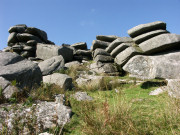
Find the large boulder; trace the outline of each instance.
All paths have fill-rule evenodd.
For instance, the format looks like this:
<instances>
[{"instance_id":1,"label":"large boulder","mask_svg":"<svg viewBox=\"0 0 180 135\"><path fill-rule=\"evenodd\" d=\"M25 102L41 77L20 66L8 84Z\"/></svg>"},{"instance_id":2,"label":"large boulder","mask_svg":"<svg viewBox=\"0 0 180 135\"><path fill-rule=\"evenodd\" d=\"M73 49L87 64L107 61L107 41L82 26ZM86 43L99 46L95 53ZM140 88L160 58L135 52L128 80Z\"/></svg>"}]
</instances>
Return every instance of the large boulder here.
<instances>
[{"instance_id":1,"label":"large boulder","mask_svg":"<svg viewBox=\"0 0 180 135\"><path fill-rule=\"evenodd\" d=\"M42 74L38 65L37 65L31 61L27 60L16 54L8 52L0 52L0 76L1 76L9 81L16 81L18 86L23 87L31 87L35 85L36 84L40 84L40 83L42 80Z\"/></svg>"},{"instance_id":2,"label":"large boulder","mask_svg":"<svg viewBox=\"0 0 180 135\"><path fill-rule=\"evenodd\" d=\"M8 41L8 46L11 46L17 42L18 42L18 40L16 36L18 34L15 32L13 32L9 35L8 39L7 43ZM12 44L11 45L11 43L12 43Z\"/></svg>"},{"instance_id":3,"label":"large boulder","mask_svg":"<svg viewBox=\"0 0 180 135\"><path fill-rule=\"evenodd\" d=\"M50 74L55 71L60 69L64 68L64 63L65 65L64 59L61 55L59 56L55 56L49 59L44 60L44 61L39 63L38 66L40 67L42 74L42 75L46 75Z\"/></svg>"},{"instance_id":4,"label":"large boulder","mask_svg":"<svg viewBox=\"0 0 180 135\"><path fill-rule=\"evenodd\" d=\"M81 56L85 56L92 57L92 53L91 50L82 50L78 49L80 50L76 50L74 55Z\"/></svg>"},{"instance_id":5,"label":"large boulder","mask_svg":"<svg viewBox=\"0 0 180 135\"><path fill-rule=\"evenodd\" d=\"M40 38L31 34L25 33L18 33L17 35L17 39L21 42L26 42L30 40L34 40L38 42L39 43L43 42L42 41Z\"/></svg>"},{"instance_id":6,"label":"large boulder","mask_svg":"<svg viewBox=\"0 0 180 135\"><path fill-rule=\"evenodd\" d=\"M166 34L162 34L154 37L141 43L140 45L139 43L139 47L143 50L142 51L147 54L151 54L161 52L165 50L173 49L178 47L179 49L180 47L180 35L173 34L169 34L170 33Z\"/></svg>"},{"instance_id":7,"label":"large boulder","mask_svg":"<svg viewBox=\"0 0 180 135\"><path fill-rule=\"evenodd\" d=\"M48 59L52 57L62 55L65 61L65 62L70 61L74 60L73 59L73 55L74 51L71 47L67 46L61 46L46 44L39 44L38 42L36 52L37 57L43 59L43 60Z\"/></svg>"},{"instance_id":8,"label":"large boulder","mask_svg":"<svg viewBox=\"0 0 180 135\"><path fill-rule=\"evenodd\" d=\"M101 55L110 56L109 52L108 54L104 49L97 48L93 53L93 55L94 59L97 55Z\"/></svg>"},{"instance_id":9,"label":"large boulder","mask_svg":"<svg viewBox=\"0 0 180 135\"><path fill-rule=\"evenodd\" d=\"M168 31L164 30L156 30L149 32L138 36L134 38L133 37L133 41L137 44L139 44L151 38L161 34L168 33L170 33Z\"/></svg>"},{"instance_id":10,"label":"large boulder","mask_svg":"<svg viewBox=\"0 0 180 135\"><path fill-rule=\"evenodd\" d=\"M125 63L127 63L129 59L136 55L140 54L141 52L137 49L134 47L129 47L127 48L116 56L115 59L115 63L116 63L120 66L122 67Z\"/></svg>"},{"instance_id":11,"label":"large boulder","mask_svg":"<svg viewBox=\"0 0 180 135\"><path fill-rule=\"evenodd\" d=\"M55 84L66 90L68 90L72 89L72 78L69 76L65 74L55 73L53 73L53 74L45 76L43 76L43 82L46 83L51 84Z\"/></svg>"},{"instance_id":12,"label":"large boulder","mask_svg":"<svg viewBox=\"0 0 180 135\"><path fill-rule=\"evenodd\" d=\"M155 21L157 22L153 22L145 24L141 24L134 27L129 30L128 29L128 34L133 38L140 35L145 33L148 32L155 30L162 29L162 30L166 30L166 23L165 23L161 21Z\"/></svg>"},{"instance_id":13,"label":"large boulder","mask_svg":"<svg viewBox=\"0 0 180 135\"><path fill-rule=\"evenodd\" d=\"M101 55L97 55L94 59L95 62L104 62L105 63L114 62L114 58L112 58L112 56Z\"/></svg>"},{"instance_id":14,"label":"large boulder","mask_svg":"<svg viewBox=\"0 0 180 135\"><path fill-rule=\"evenodd\" d=\"M166 80L168 81L167 87L168 93L171 97L178 98L180 99L180 79L170 79Z\"/></svg>"},{"instance_id":15,"label":"large boulder","mask_svg":"<svg viewBox=\"0 0 180 135\"><path fill-rule=\"evenodd\" d=\"M111 56L115 58L118 54L127 48L133 45L133 43L122 43L119 45L114 49L113 50L110 54Z\"/></svg>"},{"instance_id":16,"label":"large boulder","mask_svg":"<svg viewBox=\"0 0 180 135\"><path fill-rule=\"evenodd\" d=\"M14 32L19 33L24 33L27 27L25 24L18 24L20 25L16 25L9 28L8 32L10 33Z\"/></svg>"},{"instance_id":17,"label":"large boulder","mask_svg":"<svg viewBox=\"0 0 180 135\"><path fill-rule=\"evenodd\" d=\"M109 53L113 52L111 51L116 48L119 44L129 42L127 43L132 42L133 42L132 38L128 37L120 37L118 38L111 43L110 44L106 49L107 52Z\"/></svg>"},{"instance_id":18,"label":"large boulder","mask_svg":"<svg viewBox=\"0 0 180 135\"><path fill-rule=\"evenodd\" d=\"M141 78L154 79L154 78L173 79L180 79L180 72L179 68L180 62L180 51L176 51L178 52L171 52L154 56L140 56L142 55L135 56L129 60L123 68L124 70L128 72L132 75Z\"/></svg>"},{"instance_id":19,"label":"large boulder","mask_svg":"<svg viewBox=\"0 0 180 135\"><path fill-rule=\"evenodd\" d=\"M48 34L44 31L34 27L28 27L25 31L25 32L36 36L40 38L42 41L47 42L47 37L48 39L47 35Z\"/></svg>"},{"instance_id":20,"label":"large boulder","mask_svg":"<svg viewBox=\"0 0 180 135\"><path fill-rule=\"evenodd\" d=\"M112 42L118 38L118 36L112 35L97 35L96 38L98 40L109 42Z\"/></svg>"},{"instance_id":21,"label":"large boulder","mask_svg":"<svg viewBox=\"0 0 180 135\"><path fill-rule=\"evenodd\" d=\"M77 43L70 45L76 49L87 50L87 46L86 42L81 42Z\"/></svg>"},{"instance_id":22,"label":"large boulder","mask_svg":"<svg viewBox=\"0 0 180 135\"><path fill-rule=\"evenodd\" d=\"M98 48L100 48L104 49L108 47L110 43L108 42L97 40L93 40L91 48L92 52L93 51Z\"/></svg>"}]
</instances>

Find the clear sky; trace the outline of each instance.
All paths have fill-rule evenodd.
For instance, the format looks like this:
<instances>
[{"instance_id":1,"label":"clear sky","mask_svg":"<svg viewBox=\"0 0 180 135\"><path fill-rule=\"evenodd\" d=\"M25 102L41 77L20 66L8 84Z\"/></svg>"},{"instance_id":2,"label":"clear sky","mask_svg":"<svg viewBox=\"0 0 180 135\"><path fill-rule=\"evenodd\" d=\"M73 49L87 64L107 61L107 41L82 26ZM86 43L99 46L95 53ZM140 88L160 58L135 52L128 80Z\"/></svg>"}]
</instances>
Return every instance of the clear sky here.
<instances>
[{"instance_id":1,"label":"clear sky","mask_svg":"<svg viewBox=\"0 0 180 135\"><path fill-rule=\"evenodd\" d=\"M172 33L180 34L180 0L0 0L0 50L7 46L8 31L9 27L18 24L25 24L30 27L36 27L43 30L47 32L48 36L48 39L54 42L58 45L60 45L63 43L72 44L78 42L87 42L89 49L96 35L107 35L128 36L127 30L139 24L147 23L155 21L163 21L167 23L167 29Z\"/></svg>"}]
</instances>

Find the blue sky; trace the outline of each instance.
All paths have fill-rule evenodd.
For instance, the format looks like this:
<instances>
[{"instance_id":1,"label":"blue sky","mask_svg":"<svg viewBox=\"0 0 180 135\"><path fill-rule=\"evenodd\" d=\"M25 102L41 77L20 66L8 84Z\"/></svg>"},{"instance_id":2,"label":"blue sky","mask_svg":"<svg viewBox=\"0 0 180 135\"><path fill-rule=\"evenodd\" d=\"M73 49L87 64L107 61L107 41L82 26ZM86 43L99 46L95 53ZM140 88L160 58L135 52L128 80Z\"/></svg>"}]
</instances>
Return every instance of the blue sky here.
<instances>
[{"instance_id":1,"label":"blue sky","mask_svg":"<svg viewBox=\"0 0 180 135\"><path fill-rule=\"evenodd\" d=\"M167 29L172 33L180 34L180 0L0 0L0 50L7 46L8 31L9 27L18 24L25 24L30 27L36 27L46 31L48 35L48 39L56 43L57 45L61 45L63 43L72 44L78 42L87 42L89 49L96 35L107 35L128 36L127 30L139 24L147 23L155 21L163 21L167 23Z\"/></svg>"}]
</instances>

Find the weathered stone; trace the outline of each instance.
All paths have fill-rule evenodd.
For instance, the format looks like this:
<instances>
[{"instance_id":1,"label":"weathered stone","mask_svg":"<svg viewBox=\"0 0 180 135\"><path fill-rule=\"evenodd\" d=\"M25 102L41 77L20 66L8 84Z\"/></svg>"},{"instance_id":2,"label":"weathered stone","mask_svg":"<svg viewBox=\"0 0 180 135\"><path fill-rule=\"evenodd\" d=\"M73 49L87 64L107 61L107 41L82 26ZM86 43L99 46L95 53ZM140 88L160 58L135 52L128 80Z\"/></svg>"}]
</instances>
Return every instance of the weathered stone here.
<instances>
[{"instance_id":1,"label":"weathered stone","mask_svg":"<svg viewBox=\"0 0 180 135\"><path fill-rule=\"evenodd\" d=\"M89 66L90 70L100 74L103 73L111 74L112 73L117 73L118 71L117 72L117 67L112 63L106 63L97 62L93 63Z\"/></svg>"},{"instance_id":2,"label":"weathered stone","mask_svg":"<svg viewBox=\"0 0 180 135\"><path fill-rule=\"evenodd\" d=\"M170 79L166 80L168 81L167 87L168 93L171 97L178 98L180 99L180 79Z\"/></svg>"},{"instance_id":3,"label":"weathered stone","mask_svg":"<svg viewBox=\"0 0 180 135\"><path fill-rule=\"evenodd\" d=\"M133 45L133 43L123 43L119 44L115 49L111 50L113 51L109 54L111 54L111 56L115 58L118 54L127 48Z\"/></svg>"},{"instance_id":4,"label":"weathered stone","mask_svg":"<svg viewBox=\"0 0 180 135\"><path fill-rule=\"evenodd\" d=\"M163 86L165 87L160 87L150 92L149 95L158 95L164 93L166 90L167 92L167 86Z\"/></svg>"},{"instance_id":5,"label":"weathered stone","mask_svg":"<svg viewBox=\"0 0 180 135\"><path fill-rule=\"evenodd\" d=\"M41 135L54 135L47 132L45 132L43 133L38 134Z\"/></svg>"},{"instance_id":6,"label":"weathered stone","mask_svg":"<svg viewBox=\"0 0 180 135\"><path fill-rule=\"evenodd\" d=\"M78 43L77 43L70 45L76 49L86 50L87 49L87 45L86 42L80 42Z\"/></svg>"},{"instance_id":7,"label":"weathered stone","mask_svg":"<svg viewBox=\"0 0 180 135\"><path fill-rule=\"evenodd\" d=\"M114 58L112 58L112 56L101 55L97 55L94 59L95 62L103 62L107 63L110 62L114 62Z\"/></svg>"},{"instance_id":8,"label":"weathered stone","mask_svg":"<svg viewBox=\"0 0 180 135\"><path fill-rule=\"evenodd\" d=\"M170 33L168 31L164 30L156 30L149 32L138 36L134 38L133 37L133 41L137 44L139 44L151 38L161 34L168 33Z\"/></svg>"},{"instance_id":9,"label":"weathered stone","mask_svg":"<svg viewBox=\"0 0 180 135\"><path fill-rule=\"evenodd\" d=\"M36 84L40 84L40 83L42 79L42 75L40 69L37 65L32 62L28 60L23 59L21 56L8 52L0 52L0 75L9 81L17 80L16 81L18 86L23 87L31 87Z\"/></svg>"},{"instance_id":10,"label":"weathered stone","mask_svg":"<svg viewBox=\"0 0 180 135\"><path fill-rule=\"evenodd\" d=\"M107 52L109 53L113 52L111 51L114 50L119 44L127 42L130 43L128 42L133 42L132 38L128 37L120 37L118 38L111 43L110 44L106 49Z\"/></svg>"},{"instance_id":11,"label":"weathered stone","mask_svg":"<svg viewBox=\"0 0 180 135\"><path fill-rule=\"evenodd\" d=\"M176 51L178 52L169 52L165 54L161 54L154 56L140 56L142 55L135 56L129 60L123 68L123 69L131 74L136 77L148 79L160 78L167 79L180 79L180 72L179 68L180 62L180 51Z\"/></svg>"},{"instance_id":12,"label":"weathered stone","mask_svg":"<svg viewBox=\"0 0 180 135\"><path fill-rule=\"evenodd\" d=\"M10 82L4 78L0 76L0 87L2 94L5 99L9 99L10 98L16 93L20 92L20 90L16 87L11 84L11 82Z\"/></svg>"},{"instance_id":13,"label":"weathered stone","mask_svg":"<svg viewBox=\"0 0 180 135\"><path fill-rule=\"evenodd\" d=\"M30 40L34 40L38 42L39 43L43 42L42 41L41 39L36 36L26 33L18 33L17 35L17 39L21 42L26 42Z\"/></svg>"},{"instance_id":14,"label":"weathered stone","mask_svg":"<svg viewBox=\"0 0 180 135\"><path fill-rule=\"evenodd\" d=\"M140 54L140 51L138 50L134 47L129 47L127 48L116 56L115 59L115 63L116 63L120 66L122 67L126 62L128 62L129 59L136 55Z\"/></svg>"},{"instance_id":15,"label":"weathered stone","mask_svg":"<svg viewBox=\"0 0 180 135\"><path fill-rule=\"evenodd\" d=\"M141 43L140 45L139 43L139 47L143 50L142 51L147 54L151 54L161 52L165 50L173 49L177 47L179 47L180 49L180 35L172 34L162 34L157 36L156 36L146 41Z\"/></svg>"},{"instance_id":16,"label":"weathered stone","mask_svg":"<svg viewBox=\"0 0 180 135\"><path fill-rule=\"evenodd\" d=\"M96 38L98 40L109 42L112 42L118 38L120 37L113 35L97 35Z\"/></svg>"},{"instance_id":17,"label":"weathered stone","mask_svg":"<svg viewBox=\"0 0 180 135\"><path fill-rule=\"evenodd\" d=\"M72 96L78 101L92 101L94 99L92 97L88 96L87 92L77 92Z\"/></svg>"},{"instance_id":18,"label":"weathered stone","mask_svg":"<svg viewBox=\"0 0 180 135\"><path fill-rule=\"evenodd\" d=\"M97 48L93 53L93 55L94 59L97 55L101 55L110 56L109 52L108 54L104 49Z\"/></svg>"},{"instance_id":19,"label":"weathered stone","mask_svg":"<svg viewBox=\"0 0 180 135\"><path fill-rule=\"evenodd\" d=\"M55 84L66 90L68 90L72 89L72 78L69 76L65 74L55 73L51 74L53 75L48 75L43 77L43 81L44 83Z\"/></svg>"},{"instance_id":20,"label":"weathered stone","mask_svg":"<svg viewBox=\"0 0 180 135\"><path fill-rule=\"evenodd\" d=\"M55 56L49 59L47 59L44 61L39 63L38 66L40 67L42 74L42 75L46 75L50 74L54 71L58 70L62 68L64 68L64 59L61 55L59 56Z\"/></svg>"},{"instance_id":21,"label":"weathered stone","mask_svg":"<svg viewBox=\"0 0 180 135\"><path fill-rule=\"evenodd\" d=\"M42 41L47 42L47 33L44 31L34 27L28 27L25 31L25 32L36 36L40 38Z\"/></svg>"},{"instance_id":22,"label":"weathered stone","mask_svg":"<svg viewBox=\"0 0 180 135\"><path fill-rule=\"evenodd\" d=\"M92 57L92 54L91 50L79 50L75 51L75 54L73 55L78 55L85 56Z\"/></svg>"},{"instance_id":23,"label":"weathered stone","mask_svg":"<svg viewBox=\"0 0 180 135\"><path fill-rule=\"evenodd\" d=\"M97 40L93 40L91 48L92 52L93 51L98 48L104 49L108 47L110 43L108 42Z\"/></svg>"},{"instance_id":24,"label":"weathered stone","mask_svg":"<svg viewBox=\"0 0 180 135\"><path fill-rule=\"evenodd\" d=\"M82 64L78 61L71 61L73 62L69 62L65 64L65 67L71 68L72 67L77 67L81 65Z\"/></svg>"},{"instance_id":25,"label":"weathered stone","mask_svg":"<svg viewBox=\"0 0 180 135\"><path fill-rule=\"evenodd\" d=\"M24 46L23 49L25 51L35 51L36 50L35 46ZM13 45L13 47L14 47L14 46Z\"/></svg>"},{"instance_id":26,"label":"weathered stone","mask_svg":"<svg viewBox=\"0 0 180 135\"><path fill-rule=\"evenodd\" d=\"M35 57L35 53L34 53L31 51L23 51L19 54L23 57L26 58L31 57Z\"/></svg>"},{"instance_id":27,"label":"weathered stone","mask_svg":"<svg viewBox=\"0 0 180 135\"><path fill-rule=\"evenodd\" d=\"M15 32L13 32L9 35L8 39L7 43L8 41L8 46L11 46L16 43L17 41L18 43L18 40L16 36L18 34ZM12 42L13 44L11 44Z\"/></svg>"},{"instance_id":28,"label":"weathered stone","mask_svg":"<svg viewBox=\"0 0 180 135\"><path fill-rule=\"evenodd\" d=\"M67 46L59 46L55 45L43 44L39 44L38 42L36 52L37 57L43 59L43 60L48 59L54 56L62 55L65 61L65 62L70 61L74 60L73 59L73 49Z\"/></svg>"},{"instance_id":29,"label":"weathered stone","mask_svg":"<svg viewBox=\"0 0 180 135\"><path fill-rule=\"evenodd\" d=\"M145 24L141 24L136 26L129 30L128 29L128 33L132 38L133 36L133 38L137 36L145 33L148 32L155 30L162 29L162 30L166 30L166 23L165 23L161 21L158 21L154 22Z\"/></svg>"},{"instance_id":30,"label":"weathered stone","mask_svg":"<svg viewBox=\"0 0 180 135\"><path fill-rule=\"evenodd\" d=\"M26 28L28 27L24 24L19 24L21 25L17 25L10 27L8 31L9 31L9 33L15 32L20 33L24 33Z\"/></svg>"},{"instance_id":31,"label":"weathered stone","mask_svg":"<svg viewBox=\"0 0 180 135\"><path fill-rule=\"evenodd\" d=\"M82 62L80 61L86 60L87 61L92 59L92 57L79 55L78 57L78 55L74 55L73 58L73 60L76 60Z\"/></svg>"},{"instance_id":32,"label":"weathered stone","mask_svg":"<svg viewBox=\"0 0 180 135\"><path fill-rule=\"evenodd\" d=\"M1 51L6 52L10 52L10 51L12 48L8 46L8 47L5 48Z\"/></svg>"},{"instance_id":33,"label":"weathered stone","mask_svg":"<svg viewBox=\"0 0 180 135\"><path fill-rule=\"evenodd\" d=\"M37 45L37 41L35 40L29 40L28 42L27 40L27 45L30 46L36 46Z\"/></svg>"}]
</instances>

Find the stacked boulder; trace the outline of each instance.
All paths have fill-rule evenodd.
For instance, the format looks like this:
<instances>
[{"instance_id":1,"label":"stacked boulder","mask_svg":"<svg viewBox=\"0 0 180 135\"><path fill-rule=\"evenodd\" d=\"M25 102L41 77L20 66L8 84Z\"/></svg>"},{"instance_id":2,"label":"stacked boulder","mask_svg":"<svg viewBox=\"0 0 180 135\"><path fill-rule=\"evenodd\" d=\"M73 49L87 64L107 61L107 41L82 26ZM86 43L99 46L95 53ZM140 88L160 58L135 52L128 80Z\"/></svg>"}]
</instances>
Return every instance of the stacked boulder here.
<instances>
[{"instance_id":1,"label":"stacked boulder","mask_svg":"<svg viewBox=\"0 0 180 135\"><path fill-rule=\"evenodd\" d=\"M144 78L157 78L172 79L176 79L180 78L179 63L180 59L179 55L180 45L180 35L174 34L169 33L166 29L166 23L159 21L154 22L145 24L141 24L129 30L128 29L128 33L133 39L133 41L137 44L144 55L140 56L140 55L134 57L129 60L123 68L126 71L130 73L134 76ZM143 56L145 55L152 55L150 56Z\"/></svg>"},{"instance_id":2,"label":"stacked boulder","mask_svg":"<svg viewBox=\"0 0 180 135\"><path fill-rule=\"evenodd\" d=\"M93 60L96 62L91 65L90 66L91 69L94 70L99 73L116 74L117 74L117 69L115 65L114 64L114 59L106 50L111 43L112 42L118 38L119 37L111 35L109 36L101 35L97 35L96 38L98 40L94 40L91 47Z\"/></svg>"},{"instance_id":3,"label":"stacked boulder","mask_svg":"<svg viewBox=\"0 0 180 135\"><path fill-rule=\"evenodd\" d=\"M10 34L8 38L8 47L3 50L6 51L11 51L15 52L20 55L26 58L31 57L35 57L36 55L36 45L37 43L54 44L54 43L48 40L47 33L44 31L34 27L28 27L24 24L19 24L21 25L16 25L9 28L11 29L8 30Z\"/></svg>"},{"instance_id":4,"label":"stacked boulder","mask_svg":"<svg viewBox=\"0 0 180 135\"><path fill-rule=\"evenodd\" d=\"M86 42L77 42L79 43L72 44L71 47L74 47L75 51L74 56L73 54L73 59L78 61L82 62L82 60L91 60L92 58L92 54L91 50L89 50L88 51Z\"/></svg>"}]
</instances>

